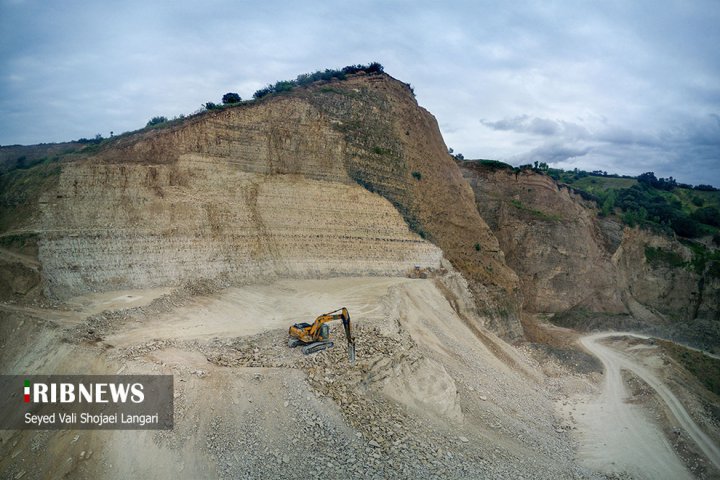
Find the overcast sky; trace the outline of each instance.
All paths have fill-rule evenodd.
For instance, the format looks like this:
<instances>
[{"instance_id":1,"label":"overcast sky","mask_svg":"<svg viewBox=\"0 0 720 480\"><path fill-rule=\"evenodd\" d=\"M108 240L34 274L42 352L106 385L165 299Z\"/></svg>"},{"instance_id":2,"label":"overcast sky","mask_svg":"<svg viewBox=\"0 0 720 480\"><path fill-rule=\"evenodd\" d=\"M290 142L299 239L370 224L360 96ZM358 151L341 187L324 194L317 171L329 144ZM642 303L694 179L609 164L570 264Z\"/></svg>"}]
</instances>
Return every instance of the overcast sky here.
<instances>
[{"instance_id":1,"label":"overcast sky","mask_svg":"<svg viewBox=\"0 0 720 480\"><path fill-rule=\"evenodd\" d=\"M590 1L362 1L343 2L206 0L200 1L125 0L118 2L79 0L0 0L0 145L63 141L140 129L152 116L190 114L207 101L219 102L224 93L233 91L248 99L262 85L320 69L379 61L389 74L414 86L418 102L436 116L447 145L468 158L496 158L514 164L543 161L552 166L634 174L650 171L689 183L720 183L720 0Z\"/></svg>"}]
</instances>

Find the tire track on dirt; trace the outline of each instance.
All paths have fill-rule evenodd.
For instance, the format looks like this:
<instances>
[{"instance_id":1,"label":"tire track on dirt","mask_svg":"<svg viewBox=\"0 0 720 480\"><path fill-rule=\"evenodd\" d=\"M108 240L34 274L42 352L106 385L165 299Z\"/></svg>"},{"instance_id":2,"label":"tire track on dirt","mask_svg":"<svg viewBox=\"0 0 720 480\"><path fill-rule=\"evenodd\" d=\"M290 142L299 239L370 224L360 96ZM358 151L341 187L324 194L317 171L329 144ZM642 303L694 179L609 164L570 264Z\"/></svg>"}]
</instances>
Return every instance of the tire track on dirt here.
<instances>
[{"instance_id":1,"label":"tire track on dirt","mask_svg":"<svg viewBox=\"0 0 720 480\"><path fill-rule=\"evenodd\" d=\"M637 408L624 402L627 395L621 374L622 369L630 371L639 377L655 390L681 426L714 465L720 469L720 449L699 427L692 419L682 404L667 386L652 372L621 353L600 343L601 340L613 337L628 336L640 338L650 337L624 332L602 332L583 337L579 340L585 348L600 359L605 368L605 379L600 400L598 415L602 421L595 420L595 426L599 430L597 434L605 439L612 438L616 444L608 446L617 450L627 459L631 459L644 475L656 478L678 478L688 476L688 472L681 464L679 459L665 438L655 438L659 431L651 426ZM661 473L661 477L653 476L656 471ZM616 432L614 439L610 432Z\"/></svg>"}]
</instances>

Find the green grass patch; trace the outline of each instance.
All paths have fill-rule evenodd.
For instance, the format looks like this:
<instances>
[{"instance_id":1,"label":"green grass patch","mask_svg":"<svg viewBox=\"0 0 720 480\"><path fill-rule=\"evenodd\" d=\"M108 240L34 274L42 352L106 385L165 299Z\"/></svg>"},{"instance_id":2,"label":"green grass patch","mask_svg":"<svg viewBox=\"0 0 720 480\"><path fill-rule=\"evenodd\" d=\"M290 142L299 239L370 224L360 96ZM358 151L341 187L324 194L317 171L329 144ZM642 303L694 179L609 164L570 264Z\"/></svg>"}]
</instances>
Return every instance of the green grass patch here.
<instances>
[{"instance_id":1,"label":"green grass patch","mask_svg":"<svg viewBox=\"0 0 720 480\"><path fill-rule=\"evenodd\" d=\"M556 214L549 214L545 212L535 209L529 207L525 205L519 200L514 199L510 201L510 202L514 207L526 213L539 220L557 222L562 220L562 217Z\"/></svg>"},{"instance_id":2,"label":"green grass patch","mask_svg":"<svg viewBox=\"0 0 720 480\"><path fill-rule=\"evenodd\" d=\"M670 356L701 382L708 390L717 395L720 395L720 360L711 357L705 354L665 340L659 340L657 341Z\"/></svg>"},{"instance_id":3,"label":"green grass patch","mask_svg":"<svg viewBox=\"0 0 720 480\"><path fill-rule=\"evenodd\" d=\"M701 191L682 188L678 188L672 191L682 203L683 207L687 209L687 211L693 211L702 207L709 207L713 206L720 209L720 192L710 191Z\"/></svg>"},{"instance_id":4,"label":"green grass patch","mask_svg":"<svg viewBox=\"0 0 720 480\"><path fill-rule=\"evenodd\" d=\"M657 179L651 174L644 174L636 178L621 177L614 175L603 175L582 171L566 171L558 169L549 169L548 174L557 181L567 185L585 199L596 202L602 216L618 215L623 222L632 227L639 226L646 229L674 231L678 236L686 238L696 238L717 233L720 227L720 191L698 190L684 184L675 184L673 180Z\"/></svg>"},{"instance_id":5,"label":"green grass patch","mask_svg":"<svg viewBox=\"0 0 720 480\"><path fill-rule=\"evenodd\" d=\"M693 256L692 261L688 264L696 273L701 274L707 272L707 275L713 278L720 278L720 250L713 250L709 249L703 244L685 240L680 240L684 245L691 249Z\"/></svg>"},{"instance_id":6,"label":"green grass patch","mask_svg":"<svg viewBox=\"0 0 720 480\"><path fill-rule=\"evenodd\" d=\"M647 246L645 248L645 256L646 260L650 265L655 266L684 267L688 264L682 257L682 256L673 251Z\"/></svg>"},{"instance_id":7,"label":"green grass patch","mask_svg":"<svg viewBox=\"0 0 720 480\"><path fill-rule=\"evenodd\" d=\"M377 146L372 147L372 152L378 155L387 155L392 153L391 149L384 148Z\"/></svg>"},{"instance_id":8,"label":"green grass patch","mask_svg":"<svg viewBox=\"0 0 720 480\"><path fill-rule=\"evenodd\" d=\"M479 164L494 170L514 170L514 167L511 165L501 161L493 160L482 159L477 161Z\"/></svg>"},{"instance_id":9,"label":"green grass patch","mask_svg":"<svg viewBox=\"0 0 720 480\"><path fill-rule=\"evenodd\" d=\"M609 190L619 190L629 188L636 184L638 180L630 178L620 178L597 176L588 176L579 179L566 182L576 188L584 190L593 193Z\"/></svg>"},{"instance_id":10,"label":"green grass patch","mask_svg":"<svg viewBox=\"0 0 720 480\"><path fill-rule=\"evenodd\" d=\"M684 268L700 275L705 274L714 278L720 278L720 251L708 249L705 245L687 240L681 240L682 243L692 251L692 260L686 261L677 253L669 250L647 246L645 248L645 256L647 263L654 267L661 267Z\"/></svg>"}]
</instances>

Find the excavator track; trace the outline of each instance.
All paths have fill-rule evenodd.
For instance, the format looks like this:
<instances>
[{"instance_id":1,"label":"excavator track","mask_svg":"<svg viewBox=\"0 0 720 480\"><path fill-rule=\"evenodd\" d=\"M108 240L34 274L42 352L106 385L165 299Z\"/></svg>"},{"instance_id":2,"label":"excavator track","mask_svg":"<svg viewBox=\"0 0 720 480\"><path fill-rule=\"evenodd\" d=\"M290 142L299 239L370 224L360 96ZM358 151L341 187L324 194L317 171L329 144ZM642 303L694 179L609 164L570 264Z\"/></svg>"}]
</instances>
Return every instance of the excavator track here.
<instances>
[{"instance_id":1,"label":"excavator track","mask_svg":"<svg viewBox=\"0 0 720 480\"><path fill-rule=\"evenodd\" d=\"M333 347L334 343L333 341L323 341L319 342L315 342L307 345L302 348L302 352L307 355L315 353Z\"/></svg>"}]
</instances>

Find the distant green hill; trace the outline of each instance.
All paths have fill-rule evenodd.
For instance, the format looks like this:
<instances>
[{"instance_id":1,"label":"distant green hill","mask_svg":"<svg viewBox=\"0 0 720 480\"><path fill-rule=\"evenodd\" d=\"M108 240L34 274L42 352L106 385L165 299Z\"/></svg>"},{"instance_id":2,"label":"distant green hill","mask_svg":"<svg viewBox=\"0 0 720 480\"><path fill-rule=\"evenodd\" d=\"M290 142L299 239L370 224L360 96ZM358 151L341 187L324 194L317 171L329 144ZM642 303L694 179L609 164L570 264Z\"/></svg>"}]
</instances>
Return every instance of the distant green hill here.
<instances>
[{"instance_id":1,"label":"distant green hill","mask_svg":"<svg viewBox=\"0 0 720 480\"><path fill-rule=\"evenodd\" d=\"M584 190L591 193L597 193L612 189L617 190L629 188L637 184L637 180L634 178L622 178L598 176L588 176L575 180L571 180L567 183L576 188Z\"/></svg>"},{"instance_id":2,"label":"distant green hill","mask_svg":"<svg viewBox=\"0 0 720 480\"><path fill-rule=\"evenodd\" d=\"M498 160L470 160L487 168L517 171L529 170L552 177L559 183L567 186L586 199L597 203L601 216L614 216L631 226L637 225L656 231L670 234L674 233L683 238L690 239L711 236L716 245L720 246L720 190L708 185L695 186L677 183L673 178L656 178L653 172L648 172L636 177L615 175L600 171L589 172L575 169L571 171L550 168L544 162L514 167Z\"/></svg>"},{"instance_id":3,"label":"distant green hill","mask_svg":"<svg viewBox=\"0 0 720 480\"><path fill-rule=\"evenodd\" d=\"M581 192L588 198L596 201L603 216L615 215L631 226L639 225L656 230L671 232L686 238L696 238L711 235L720 243L720 190L707 185L694 186L683 184L679 184L671 177L667 179L655 177L654 173L648 172L635 177L608 175L601 172L567 171L556 169L547 169L544 173Z\"/></svg>"}]
</instances>

